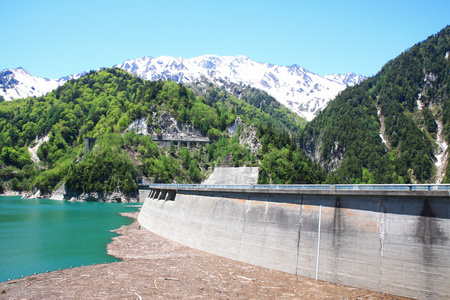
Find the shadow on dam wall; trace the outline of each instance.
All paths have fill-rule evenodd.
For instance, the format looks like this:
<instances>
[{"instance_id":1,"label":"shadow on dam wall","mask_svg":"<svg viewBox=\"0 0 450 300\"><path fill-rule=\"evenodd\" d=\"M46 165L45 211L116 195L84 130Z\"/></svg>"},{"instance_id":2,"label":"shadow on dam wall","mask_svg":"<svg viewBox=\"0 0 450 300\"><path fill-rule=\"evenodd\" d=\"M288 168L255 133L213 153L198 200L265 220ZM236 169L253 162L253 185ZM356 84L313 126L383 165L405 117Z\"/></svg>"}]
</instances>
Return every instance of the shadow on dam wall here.
<instances>
[{"instance_id":1,"label":"shadow on dam wall","mask_svg":"<svg viewBox=\"0 0 450 300\"><path fill-rule=\"evenodd\" d=\"M176 190L160 201L161 194L150 190L138 218L142 226L157 234L188 246L236 260L269 268L308 277L326 281L420 299L450 299L450 244L449 240L450 226L450 197L444 196L385 195L293 194L276 193ZM318 240L319 214L321 222L320 241Z\"/></svg>"}]
</instances>

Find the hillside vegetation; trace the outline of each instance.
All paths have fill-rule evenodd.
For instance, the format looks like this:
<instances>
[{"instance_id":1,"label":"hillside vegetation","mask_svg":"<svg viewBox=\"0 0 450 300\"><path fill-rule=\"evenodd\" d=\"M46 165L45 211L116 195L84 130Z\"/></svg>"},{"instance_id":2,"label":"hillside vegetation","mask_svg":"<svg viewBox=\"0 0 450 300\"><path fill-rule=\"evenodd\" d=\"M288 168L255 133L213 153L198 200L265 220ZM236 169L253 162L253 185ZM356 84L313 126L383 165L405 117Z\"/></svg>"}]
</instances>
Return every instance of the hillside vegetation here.
<instances>
[{"instance_id":1,"label":"hillside vegetation","mask_svg":"<svg viewBox=\"0 0 450 300\"><path fill-rule=\"evenodd\" d=\"M450 173L445 159L447 148L446 142L450 140L450 27L446 27L442 31L422 42L415 45L385 65L377 75L356 86L347 89L338 95L323 112L305 127L300 139L300 145L314 161L318 162L328 171L328 182L351 183L416 183L450 182Z\"/></svg>"},{"instance_id":2,"label":"hillside vegetation","mask_svg":"<svg viewBox=\"0 0 450 300\"><path fill-rule=\"evenodd\" d=\"M135 178L145 176L157 182L201 182L215 165L223 164L225 158L229 166L262 165L264 170L261 182L317 182L322 179L315 172L316 167L296 146L292 134L303 127L300 119L285 109L274 107L263 110L224 91L209 89L204 96L198 97L183 85L170 81L145 81L116 68L90 73L77 80L72 80L45 96L0 103L0 176L3 188L24 191L39 190L44 193L50 193L64 182L67 189L77 192L88 192L99 191L106 192L121 191L127 193L137 191ZM150 136L140 135L128 129L133 121L145 119L150 132L161 133L163 129L158 122L164 115L169 115L181 124L190 124L204 136L211 137L212 143L190 150L186 148L177 149L174 145L165 149L158 147ZM239 116L244 125L255 129L258 136L262 141L262 150L252 152L249 147L239 142L239 134L229 138L227 129ZM88 154L84 154L84 141L86 137L97 138L95 145ZM274 173L269 165L280 162L289 170L285 172L281 167ZM37 159L27 148L37 145ZM296 165L302 166L302 173L292 168Z\"/></svg>"}]
</instances>

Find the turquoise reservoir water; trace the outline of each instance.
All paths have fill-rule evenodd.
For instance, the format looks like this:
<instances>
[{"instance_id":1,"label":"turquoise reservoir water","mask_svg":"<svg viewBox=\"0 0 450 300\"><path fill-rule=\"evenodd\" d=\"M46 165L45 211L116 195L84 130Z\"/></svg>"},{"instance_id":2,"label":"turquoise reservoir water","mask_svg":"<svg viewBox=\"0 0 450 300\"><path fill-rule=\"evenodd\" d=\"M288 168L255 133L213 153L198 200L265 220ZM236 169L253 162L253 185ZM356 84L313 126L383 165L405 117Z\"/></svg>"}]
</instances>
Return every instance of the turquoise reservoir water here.
<instances>
[{"instance_id":1,"label":"turquoise reservoir water","mask_svg":"<svg viewBox=\"0 0 450 300\"><path fill-rule=\"evenodd\" d=\"M126 224L130 224L133 220L120 216L119 212L137 211L137 207L130 207L130 204L93 202L70 202L42 199L22 199L18 197L12 197L0 196L0 282L21 277L43 272L92 264L117 261L117 259L106 254L106 246L115 234L110 231Z\"/></svg>"}]
</instances>

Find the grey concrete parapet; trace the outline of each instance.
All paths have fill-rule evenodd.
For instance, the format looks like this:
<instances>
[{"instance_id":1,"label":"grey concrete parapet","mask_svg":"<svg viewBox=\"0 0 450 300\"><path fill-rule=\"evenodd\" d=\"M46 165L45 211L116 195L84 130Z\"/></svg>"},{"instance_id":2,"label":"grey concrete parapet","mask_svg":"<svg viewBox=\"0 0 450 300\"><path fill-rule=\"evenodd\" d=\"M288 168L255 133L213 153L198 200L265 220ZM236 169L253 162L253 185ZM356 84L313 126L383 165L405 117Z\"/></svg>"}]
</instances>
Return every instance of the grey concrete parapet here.
<instances>
[{"instance_id":1,"label":"grey concrete parapet","mask_svg":"<svg viewBox=\"0 0 450 300\"><path fill-rule=\"evenodd\" d=\"M299 185L292 186L242 185L225 186L197 185L162 185L154 184L149 186L149 195L139 214L138 219L142 226L155 233L188 246L237 260L278 270L326 281L420 299L450 299L450 198L448 185Z\"/></svg>"},{"instance_id":2,"label":"grey concrete parapet","mask_svg":"<svg viewBox=\"0 0 450 300\"><path fill-rule=\"evenodd\" d=\"M197 184L150 184L149 187L155 189L163 189L181 191L193 191L200 190L216 192L224 191L229 192L259 193L272 194L279 194L328 195L348 195L401 196L450 196L450 185L433 184L429 185L424 184L408 185L257 185L219 185Z\"/></svg>"}]
</instances>

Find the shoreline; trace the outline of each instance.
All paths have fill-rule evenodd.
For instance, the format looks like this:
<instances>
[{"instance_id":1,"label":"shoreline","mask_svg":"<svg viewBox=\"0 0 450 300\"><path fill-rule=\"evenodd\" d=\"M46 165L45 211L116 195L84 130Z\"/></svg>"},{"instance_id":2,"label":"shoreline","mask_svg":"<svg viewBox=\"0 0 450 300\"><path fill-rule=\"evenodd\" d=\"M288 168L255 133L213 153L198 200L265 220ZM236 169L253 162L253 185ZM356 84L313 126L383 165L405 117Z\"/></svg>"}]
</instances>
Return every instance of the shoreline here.
<instances>
[{"instance_id":1,"label":"shoreline","mask_svg":"<svg viewBox=\"0 0 450 300\"><path fill-rule=\"evenodd\" d=\"M19 196L24 199L46 199L62 201L75 202L85 202L92 201L96 202L121 203L140 203L139 199L139 195L131 193L129 194L125 194L121 192L113 192L109 193L103 192L87 192L79 193L75 192L67 193L63 184L61 187L51 193L46 193L42 194L40 190L39 190L34 193L30 191L25 191L5 190L0 193L0 196ZM66 197L66 196L70 194L70 197Z\"/></svg>"},{"instance_id":2,"label":"shoreline","mask_svg":"<svg viewBox=\"0 0 450 300\"><path fill-rule=\"evenodd\" d=\"M407 298L325 282L272 270L227 259L184 246L161 237L145 229L136 220L131 224L112 230L117 234L107 246L107 253L123 261L72 268L34 275L0 283L0 299L34 299L38 298L67 299L93 298L102 299L184 299L193 298L216 299L272 299L276 298L291 299L407 299ZM120 215L136 219L138 212L128 212Z\"/></svg>"},{"instance_id":3,"label":"shoreline","mask_svg":"<svg viewBox=\"0 0 450 300\"><path fill-rule=\"evenodd\" d=\"M27 195L27 192L22 192L9 190L5 190L5 191L2 192L4 193L0 193L0 196L19 196L23 197Z\"/></svg>"}]
</instances>

